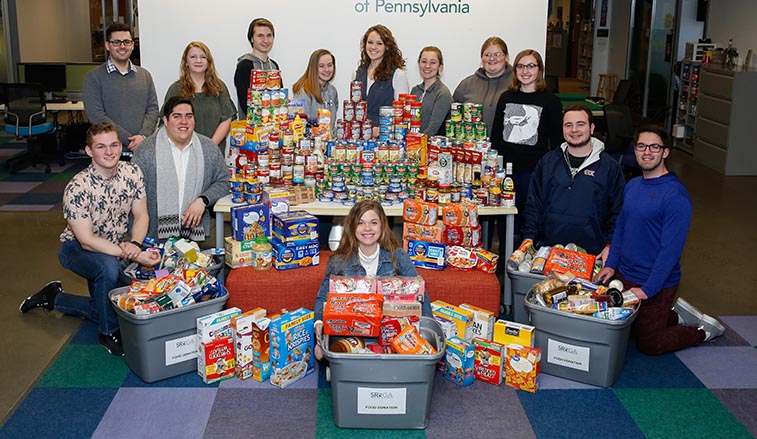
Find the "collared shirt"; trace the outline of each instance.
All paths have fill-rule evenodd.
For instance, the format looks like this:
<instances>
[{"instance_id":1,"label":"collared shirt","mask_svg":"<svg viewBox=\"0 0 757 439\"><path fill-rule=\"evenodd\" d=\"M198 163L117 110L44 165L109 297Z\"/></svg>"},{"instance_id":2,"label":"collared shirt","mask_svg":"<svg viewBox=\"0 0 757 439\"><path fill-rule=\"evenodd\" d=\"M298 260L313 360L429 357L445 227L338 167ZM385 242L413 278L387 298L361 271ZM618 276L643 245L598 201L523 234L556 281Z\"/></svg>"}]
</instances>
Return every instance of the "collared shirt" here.
<instances>
[{"instance_id":1,"label":"collared shirt","mask_svg":"<svg viewBox=\"0 0 757 439\"><path fill-rule=\"evenodd\" d=\"M183 206L185 182L186 178L186 173L190 156L190 151L193 146L191 140L187 146L181 149L169 138L168 139L171 145L171 150L173 157L178 184L179 213L183 213L187 206Z\"/></svg>"},{"instance_id":2,"label":"collared shirt","mask_svg":"<svg viewBox=\"0 0 757 439\"><path fill-rule=\"evenodd\" d=\"M112 61L111 58L108 58L106 64L106 68L108 73L118 72L124 76L128 74L130 72L137 72L137 68L129 59L128 63L128 67L127 72L123 73L118 70L118 69Z\"/></svg>"}]
</instances>

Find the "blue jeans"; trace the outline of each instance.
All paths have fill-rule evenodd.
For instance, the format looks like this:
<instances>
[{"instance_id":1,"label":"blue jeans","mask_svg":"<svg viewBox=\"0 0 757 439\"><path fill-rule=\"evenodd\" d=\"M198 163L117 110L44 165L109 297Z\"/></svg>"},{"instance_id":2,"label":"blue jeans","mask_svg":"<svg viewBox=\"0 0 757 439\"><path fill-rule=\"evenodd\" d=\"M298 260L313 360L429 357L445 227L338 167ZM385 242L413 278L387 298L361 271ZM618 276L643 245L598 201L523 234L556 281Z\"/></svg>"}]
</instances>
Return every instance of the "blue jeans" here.
<instances>
[{"instance_id":1,"label":"blue jeans","mask_svg":"<svg viewBox=\"0 0 757 439\"><path fill-rule=\"evenodd\" d=\"M55 309L65 314L82 317L97 324L100 334L113 334L119 329L117 316L111 305L108 294L112 290L120 285L119 276L121 269L121 261L116 257L97 252L85 250L78 241L66 241L61 246L58 257L62 266L87 280L90 297L63 293L57 295L55 301Z\"/></svg>"}]
</instances>

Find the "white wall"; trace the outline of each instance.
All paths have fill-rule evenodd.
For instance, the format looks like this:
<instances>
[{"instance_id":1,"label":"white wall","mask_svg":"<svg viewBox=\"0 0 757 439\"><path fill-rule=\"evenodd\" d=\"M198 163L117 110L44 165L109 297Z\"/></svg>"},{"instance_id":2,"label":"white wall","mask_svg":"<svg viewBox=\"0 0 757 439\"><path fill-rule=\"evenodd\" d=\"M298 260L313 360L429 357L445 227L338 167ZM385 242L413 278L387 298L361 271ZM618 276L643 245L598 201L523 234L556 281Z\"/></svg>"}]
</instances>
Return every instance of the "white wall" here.
<instances>
[{"instance_id":1,"label":"white wall","mask_svg":"<svg viewBox=\"0 0 757 439\"><path fill-rule=\"evenodd\" d=\"M687 42L696 42L703 37L704 27L704 22L696 21L697 9L698 0L681 0L680 29L679 39L677 49L676 60L683 60L685 56L685 48Z\"/></svg>"},{"instance_id":2,"label":"white wall","mask_svg":"<svg viewBox=\"0 0 757 439\"><path fill-rule=\"evenodd\" d=\"M19 48L20 62L91 62L91 43L88 0L25 0L16 2L17 16L19 35Z\"/></svg>"},{"instance_id":3,"label":"white wall","mask_svg":"<svg viewBox=\"0 0 757 439\"><path fill-rule=\"evenodd\" d=\"M547 0L387 0L278 0L273 2L257 0L214 0L210 8L208 0L139 0L139 12L142 65L152 73L161 102L169 85L178 78L180 58L187 43L193 40L203 41L211 48L220 75L234 96L233 75L237 58L251 50L246 35L248 25L255 17L265 17L272 21L276 29L276 41L270 56L280 64L285 87L290 87L304 72L310 53L317 48L326 48L336 55L337 72L334 82L342 100L347 96L349 81L359 61L359 42L368 27L381 23L391 29L406 60L410 87L420 82L416 60L421 48L428 45L438 46L443 52L445 63L442 79L452 91L462 79L480 66L480 46L488 36L499 36L507 42L511 59L522 49L533 48L544 54L546 40ZM390 4L426 6L452 5L458 8L467 5L468 13L389 12L385 9L377 9L377 5ZM356 12L362 5L368 5L367 12Z\"/></svg>"},{"instance_id":4,"label":"white wall","mask_svg":"<svg viewBox=\"0 0 757 439\"><path fill-rule=\"evenodd\" d=\"M754 22L757 15L757 2L753 0L710 0L706 35L719 47L726 47L729 39L733 37L733 46L738 49L742 62L749 48L757 53L757 27Z\"/></svg>"}]
</instances>

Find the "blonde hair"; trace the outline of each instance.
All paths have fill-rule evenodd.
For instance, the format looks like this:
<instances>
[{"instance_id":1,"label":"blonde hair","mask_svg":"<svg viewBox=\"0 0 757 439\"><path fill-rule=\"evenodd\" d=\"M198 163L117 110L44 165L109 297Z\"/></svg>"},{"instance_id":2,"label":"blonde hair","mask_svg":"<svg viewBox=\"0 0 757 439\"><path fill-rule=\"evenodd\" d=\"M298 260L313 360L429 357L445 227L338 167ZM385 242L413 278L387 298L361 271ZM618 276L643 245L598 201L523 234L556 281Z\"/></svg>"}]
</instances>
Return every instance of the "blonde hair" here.
<instances>
[{"instance_id":1,"label":"blonde hair","mask_svg":"<svg viewBox=\"0 0 757 439\"><path fill-rule=\"evenodd\" d=\"M329 51L325 49L318 49L311 54L306 70L302 76L293 84L292 89L293 93L299 93L303 90L305 94L314 97L319 104L323 104L323 98L321 92L318 75L319 61L322 56L327 55L331 56L332 62L334 66L334 71L332 78L336 73L336 64L334 55Z\"/></svg>"}]
</instances>

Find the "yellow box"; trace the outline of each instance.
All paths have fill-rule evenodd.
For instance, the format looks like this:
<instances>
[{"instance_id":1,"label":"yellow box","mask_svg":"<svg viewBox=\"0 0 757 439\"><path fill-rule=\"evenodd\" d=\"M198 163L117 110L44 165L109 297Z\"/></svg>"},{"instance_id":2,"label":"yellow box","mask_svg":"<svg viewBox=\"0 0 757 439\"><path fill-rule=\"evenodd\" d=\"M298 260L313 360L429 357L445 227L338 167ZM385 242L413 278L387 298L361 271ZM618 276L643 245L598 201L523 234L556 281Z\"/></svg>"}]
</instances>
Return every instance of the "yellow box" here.
<instances>
[{"instance_id":1,"label":"yellow box","mask_svg":"<svg viewBox=\"0 0 757 439\"><path fill-rule=\"evenodd\" d=\"M534 332L535 328L533 326L502 320L497 320L494 325L493 341L500 343L504 345L515 344L527 347L533 347L534 337Z\"/></svg>"},{"instance_id":2,"label":"yellow box","mask_svg":"<svg viewBox=\"0 0 757 439\"><path fill-rule=\"evenodd\" d=\"M457 330L458 337L462 338L467 341L471 341L475 335L473 333L473 329L474 313L470 311L448 303L440 300L438 300L431 303L432 314L440 316L452 321L455 322Z\"/></svg>"}]
</instances>

